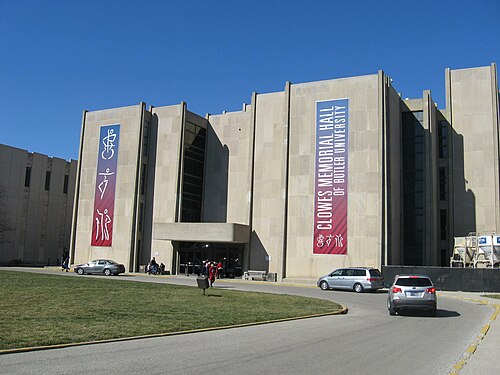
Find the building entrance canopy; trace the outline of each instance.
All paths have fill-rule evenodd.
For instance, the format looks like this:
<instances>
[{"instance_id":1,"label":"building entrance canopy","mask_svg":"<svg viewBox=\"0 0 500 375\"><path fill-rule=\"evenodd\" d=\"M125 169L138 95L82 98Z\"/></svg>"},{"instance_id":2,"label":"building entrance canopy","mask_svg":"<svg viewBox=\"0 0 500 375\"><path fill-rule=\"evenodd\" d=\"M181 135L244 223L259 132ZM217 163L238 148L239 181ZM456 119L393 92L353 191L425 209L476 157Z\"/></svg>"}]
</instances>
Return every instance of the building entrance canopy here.
<instances>
[{"instance_id":1,"label":"building entrance canopy","mask_svg":"<svg viewBox=\"0 0 500 375\"><path fill-rule=\"evenodd\" d=\"M248 225L233 223L154 223L154 240L164 240L190 242L202 242L233 243L246 244L249 240L250 229Z\"/></svg>"}]
</instances>

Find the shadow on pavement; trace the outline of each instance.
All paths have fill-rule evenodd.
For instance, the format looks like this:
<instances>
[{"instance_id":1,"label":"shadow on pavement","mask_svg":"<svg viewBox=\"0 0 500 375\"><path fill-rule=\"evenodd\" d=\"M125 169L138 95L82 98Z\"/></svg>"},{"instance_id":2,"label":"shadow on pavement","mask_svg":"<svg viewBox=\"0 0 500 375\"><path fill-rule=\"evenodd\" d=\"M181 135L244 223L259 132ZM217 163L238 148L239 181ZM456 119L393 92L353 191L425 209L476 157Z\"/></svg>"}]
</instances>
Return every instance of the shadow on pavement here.
<instances>
[{"instance_id":1,"label":"shadow on pavement","mask_svg":"<svg viewBox=\"0 0 500 375\"><path fill-rule=\"evenodd\" d=\"M461 315L458 312L454 311L446 310L442 309L438 309L436 317L430 316L428 312L424 311L416 310L408 310L398 311L398 315L401 316L428 317L431 318L446 318L457 317Z\"/></svg>"}]
</instances>

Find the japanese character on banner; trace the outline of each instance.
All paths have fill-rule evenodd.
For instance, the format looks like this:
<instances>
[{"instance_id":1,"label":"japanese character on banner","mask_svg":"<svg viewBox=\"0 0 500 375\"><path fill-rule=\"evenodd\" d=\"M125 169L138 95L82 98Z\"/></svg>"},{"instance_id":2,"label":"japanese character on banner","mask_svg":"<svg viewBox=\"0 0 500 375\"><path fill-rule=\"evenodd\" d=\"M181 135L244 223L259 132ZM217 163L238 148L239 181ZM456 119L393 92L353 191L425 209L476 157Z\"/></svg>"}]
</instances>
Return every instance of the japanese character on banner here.
<instances>
[{"instance_id":1,"label":"japanese character on banner","mask_svg":"<svg viewBox=\"0 0 500 375\"><path fill-rule=\"evenodd\" d=\"M96 223L96 235L95 239L97 240L99 237L99 233L101 237L101 240L109 240L110 236L109 237L109 232L108 225L112 222L111 218L108 214L108 209L104 209L104 211L100 213L99 209L96 209L98 216L95 217Z\"/></svg>"},{"instance_id":2,"label":"japanese character on banner","mask_svg":"<svg viewBox=\"0 0 500 375\"><path fill-rule=\"evenodd\" d=\"M114 149L115 145L114 143L116 138L116 134L114 133L114 129L108 129L107 132L107 136L104 137L102 141L104 148L101 154L102 159L108 160L112 158L113 158L115 152Z\"/></svg>"},{"instance_id":3,"label":"japanese character on banner","mask_svg":"<svg viewBox=\"0 0 500 375\"><path fill-rule=\"evenodd\" d=\"M342 234L336 234L335 237L336 247L343 247L343 238Z\"/></svg>"},{"instance_id":4,"label":"japanese character on banner","mask_svg":"<svg viewBox=\"0 0 500 375\"><path fill-rule=\"evenodd\" d=\"M317 246L319 247L323 247L324 245L324 238L323 234L319 234L316 240L317 242Z\"/></svg>"},{"instance_id":5,"label":"japanese character on banner","mask_svg":"<svg viewBox=\"0 0 500 375\"><path fill-rule=\"evenodd\" d=\"M107 167L105 172L102 172L98 174L101 176L103 176L103 180L102 181L98 186L98 188L101 193L100 199L101 198L102 199L105 193L108 183L109 183L108 176L110 176L114 175L115 172L110 172L110 169L108 168Z\"/></svg>"}]
</instances>

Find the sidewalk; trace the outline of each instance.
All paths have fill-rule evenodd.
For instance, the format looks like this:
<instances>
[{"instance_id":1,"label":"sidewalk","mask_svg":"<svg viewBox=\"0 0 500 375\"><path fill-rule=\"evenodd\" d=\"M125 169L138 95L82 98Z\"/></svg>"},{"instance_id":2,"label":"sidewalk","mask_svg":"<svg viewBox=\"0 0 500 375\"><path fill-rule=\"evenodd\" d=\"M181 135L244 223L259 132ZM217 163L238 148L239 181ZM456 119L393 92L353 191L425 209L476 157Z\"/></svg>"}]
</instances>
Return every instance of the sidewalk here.
<instances>
[{"instance_id":1,"label":"sidewalk","mask_svg":"<svg viewBox=\"0 0 500 375\"><path fill-rule=\"evenodd\" d=\"M481 294L487 295L487 293L448 292L447 292L441 292L442 295L464 299L485 301L493 307L489 320L475 339L470 344L461 359L455 366L454 370L450 374L473 375L489 375L499 373L500 360L498 355L500 347L500 324L498 315L500 310L500 299L482 297Z\"/></svg>"}]
</instances>

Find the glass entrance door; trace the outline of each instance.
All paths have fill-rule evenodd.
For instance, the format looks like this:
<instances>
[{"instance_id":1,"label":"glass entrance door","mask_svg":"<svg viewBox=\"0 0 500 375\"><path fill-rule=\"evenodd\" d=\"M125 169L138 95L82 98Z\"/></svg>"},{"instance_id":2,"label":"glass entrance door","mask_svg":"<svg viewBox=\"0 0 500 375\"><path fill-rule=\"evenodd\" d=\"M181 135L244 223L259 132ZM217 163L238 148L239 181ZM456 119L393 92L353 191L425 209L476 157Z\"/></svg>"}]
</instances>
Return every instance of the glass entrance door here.
<instances>
[{"instance_id":1,"label":"glass entrance door","mask_svg":"<svg viewBox=\"0 0 500 375\"><path fill-rule=\"evenodd\" d=\"M181 243L178 251L179 259L178 274L193 275L200 275L202 270L203 262L207 261L216 265L221 261L223 268L221 277L226 277L233 278L242 276L242 271L243 253L244 245L236 244L213 244Z\"/></svg>"}]
</instances>

